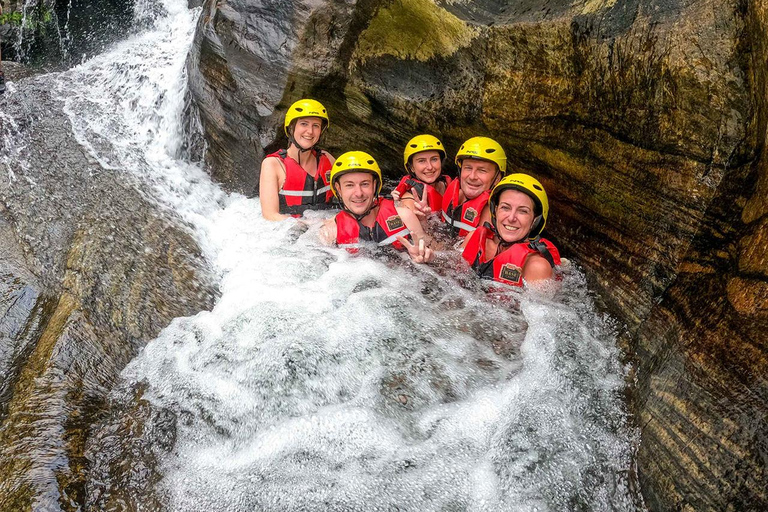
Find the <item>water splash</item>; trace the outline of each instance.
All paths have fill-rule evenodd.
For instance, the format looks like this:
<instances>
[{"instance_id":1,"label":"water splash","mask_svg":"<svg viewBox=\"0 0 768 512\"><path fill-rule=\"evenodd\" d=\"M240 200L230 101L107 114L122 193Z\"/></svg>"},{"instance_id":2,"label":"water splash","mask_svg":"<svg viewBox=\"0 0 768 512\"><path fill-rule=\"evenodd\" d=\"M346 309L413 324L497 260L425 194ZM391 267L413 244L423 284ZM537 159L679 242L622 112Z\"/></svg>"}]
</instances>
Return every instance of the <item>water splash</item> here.
<instances>
[{"instance_id":1,"label":"water splash","mask_svg":"<svg viewBox=\"0 0 768 512\"><path fill-rule=\"evenodd\" d=\"M27 171L29 168L29 163L26 157L27 151L27 143L22 130L15 119L4 111L0 110L0 146L0 164L4 170L10 184L18 179L17 174L13 171L14 167L20 168L23 172L22 176L34 185ZM9 94L13 91L6 91Z\"/></svg>"},{"instance_id":2,"label":"water splash","mask_svg":"<svg viewBox=\"0 0 768 512\"><path fill-rule=\"evenodd\" d=\"M517 290L490 300L482 287L456 270L414 266L395 254L375 253L369 259L319 245L317 231L324 214L310 214L304 226L293 220L273 224L262 219L257 200L223 193L199 167L181 159L186 59L199 10L188 10L184 0L164 0L139 14L147 30L60 76L59 92L79 143L109 172L125 173L154 201L177 214L199 240L220 278L221 298L212 311L173 321L124 371L123 391L143 382L150 403L176 416L177 444L163 459L161 486L173 510L636 510L628 480L635 438L622 401L624 373L611 324L596 313L581 273L569 267L553 299Z\"/></svg>"}]
</instances>

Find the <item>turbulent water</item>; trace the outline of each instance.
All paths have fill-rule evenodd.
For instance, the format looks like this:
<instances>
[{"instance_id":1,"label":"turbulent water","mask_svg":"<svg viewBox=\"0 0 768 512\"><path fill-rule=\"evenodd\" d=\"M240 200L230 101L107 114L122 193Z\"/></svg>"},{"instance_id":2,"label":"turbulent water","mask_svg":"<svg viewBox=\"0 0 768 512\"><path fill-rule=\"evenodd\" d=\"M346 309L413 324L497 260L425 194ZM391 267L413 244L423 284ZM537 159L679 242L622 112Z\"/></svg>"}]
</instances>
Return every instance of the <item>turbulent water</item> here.
<instances>
[{"instance_id":1,"label":"turbulent water","mask_svg":"<svg viewBox=\"0 0 768 512\"><path fill-rule=\"evenodd\" d=\"M567 266L557 290L539 294L515 291L489 295L449 257L441 268L413 265L394 254L353 255L318 243L319 214L303 225L293 220L272 224L261 219L258 200L223 193L198 166L182 160L185 63L199 10L188 10L186 0L164 0L136 7L148 30L59 76L60 94L78 140L103 167L125 171L148 197L174 212L197 238L220 281L221 297L212 311L173 321L124 371L121 391L143 382L152 405L171 411L176 419L176 443L161 459L158 492L173 510L489 510L636 510L630 475L635 438L623 402L625 380L613 328L594 308L581 273Z\"/></svg>"}]
</instances>

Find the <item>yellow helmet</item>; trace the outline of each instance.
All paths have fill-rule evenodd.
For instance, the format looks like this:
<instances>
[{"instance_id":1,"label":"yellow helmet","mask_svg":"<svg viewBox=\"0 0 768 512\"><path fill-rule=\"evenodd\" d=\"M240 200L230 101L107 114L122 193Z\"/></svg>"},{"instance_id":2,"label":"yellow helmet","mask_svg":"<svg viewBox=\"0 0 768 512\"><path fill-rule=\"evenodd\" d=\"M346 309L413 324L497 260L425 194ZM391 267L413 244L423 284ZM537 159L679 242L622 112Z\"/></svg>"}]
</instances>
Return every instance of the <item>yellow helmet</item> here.
<instances>
[{"instance_id":1,"label":"yellow helmet","mask_svg":"<svg viewBox=\"0 0 768 512\"><path fill-rule=\"evenodd\" d=\"M404 151L404 165L407 172L411 171L408 167L410 158L415 154L424 151L437 151L440 155L441 160L445 159L446 153L440 140L434 136L426 134L414 136L407 144Z\"/></svg>"},{"instance_id":2,"label":"yellow helmet","mask_svg":"<svg viewBox=\"0 0 768 512\"><path fill-rule=\"evenodd\" d=\"M455 160L456 164L461 168L461 163L464 158L475 158L494 162L498 167L502 174L506 174L507 162L506 155L504 150L499 143L494 140L487 137L473 137L464 142L457 153Z\"/></svg>"},{"instance_id":3,"label":"yellow helmet","mask_svg":"<svg viewBox=\"0 0 768 512\"><path fill-rule=\"evenodd\" d=\"M492 220L492 224L496 229L496 210L500 194L505 190L512 189L520 191L531 197L534 204L534 213L535 217L528 238L534 238L539 235L545 226L549 211L548 199L545 190L539 181L529 175L521 173L515 173L504 177L493 189L489 199L490 208Z\"/></svg>"},{"instance_id":4,"label":"yellow helmet","mask_svg":"<svg viewBox=\"0 0 768 512\"><path fill-rule=\"evenodd\" d=\"M292 104L286 113L284 123L284 129L286 134L290 139L289 127L292 121L305 117L320 117L323 121L322 132L329 127L329 119L325 107L318 101L311 99L301 99Z\"/></svg>"},{"instance_id":5,"label":"yellow helmet","mask_svg":"<svg viewBox=\"0 0 768 512\"><path fill-rule=\"evenodd\" d=\"M337 159L332 167L330 175L331 188L334 196L338 197L335 187L335 183L341 175L351 172L367 172L374 175L377 180L377 195L381 192L382 186L382 173L377 163L373 157L367 153L362 151L351 151L343 154Z\"/></svg>"}]
</instances>

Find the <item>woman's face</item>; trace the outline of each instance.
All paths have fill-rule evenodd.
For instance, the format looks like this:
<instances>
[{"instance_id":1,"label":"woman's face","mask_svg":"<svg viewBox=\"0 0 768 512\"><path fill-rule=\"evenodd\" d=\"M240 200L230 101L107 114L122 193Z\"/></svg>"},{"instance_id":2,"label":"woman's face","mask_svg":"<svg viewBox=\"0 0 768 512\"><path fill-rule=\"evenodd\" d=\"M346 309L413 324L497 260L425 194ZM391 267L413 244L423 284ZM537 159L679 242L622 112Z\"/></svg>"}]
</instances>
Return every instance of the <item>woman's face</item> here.
<instances>
[{"instance_id":1,"label":"woman's face","mask_svg":"<svg viewBox=\"0 0 768 512\"><path fill-rule=\"evenodd\" d=\"M500 237L507 243L516 242L523 240L528 236L535 218L534 205L533 200L526 194L517 190L505 190L500 194L495 214L496 216L496 228Z\"/></svg>"},{"instance_id":2,"label":"woman's face","mask_svg":"<svg viewBox=\"0 0 768 512\"><path fill-rule=\"evenodd\" d=\"M376 197L376 190L377 184L376 180L372 174L367 172L349 172L340 176L334 185L341 201L349 211L356 215L361 215L369 211Z\"/></svg>"},{"instance_id":3,"label":"woman's face","mask_svg":"<svg viewBox=\"0 0 768 512\"><path fill-rule=\"evenodd\" d=\"M304 149L308 149L316 145L322 133L323 120L318 117L304 117L296 120L293 132L293 137L297 144L301 146Z\"/></svg>"},{"instance_id":4,"label":"woman's face","mask_svg":"<svg viewBox=\"0 0 768 512\"><path fill-rule=\"evenodd\" d=\"M421 181L428 184L432 184L440 177L442 168L442 162L439 151L422 151L411 156L411 170L414 176Z\"/></svg>"}]
</instances>

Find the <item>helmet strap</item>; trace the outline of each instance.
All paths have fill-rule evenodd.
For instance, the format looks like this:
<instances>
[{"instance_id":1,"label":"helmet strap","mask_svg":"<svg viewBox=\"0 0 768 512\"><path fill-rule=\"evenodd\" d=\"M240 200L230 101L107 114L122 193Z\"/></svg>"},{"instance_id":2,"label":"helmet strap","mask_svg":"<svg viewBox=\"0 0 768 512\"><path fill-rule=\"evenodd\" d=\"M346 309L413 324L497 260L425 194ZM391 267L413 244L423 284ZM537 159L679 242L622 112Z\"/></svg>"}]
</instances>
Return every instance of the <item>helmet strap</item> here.
<instances>
[{"instance_id":1,"label":"helmet strap","mask_svg":"<svg viewBox=\"0 0 768 512\"><path fill-rule=\"evenodd\" d=\"M364 218L376 207L378 203L379 194L380 193L376 192L369 208L363 213L358 215L353 212L349 209L341 198L341 195L339 191L336 187L336 183L333 183L332 185L336 191L336 194L341 204L341 209L349 214L355 218L359 223ZM374 186L378 191L378 179L374 179Z\"/></svg>"},{"instance_id":2,"label":"helmet strap","mask_svg":"<svg viewBox=\"0 0 768 512\"><path fill-rule=\"evenodd\" d=\"M539 214L534 220L532 224L531 231L532 233L536 233L536 237L537 239L540 234L541 229L542 230L543 219L543 215Z\"/></svg>"},{"instance_id":3,"label":"helmet strap","mask_svg":"<svg viewBox=\"0 0 768 512\"><path fill-rule=\"evenodd\" d=\"M292 132L289 138L289 143L293 144L297 149L298 150L300 155L306 152L311 151L316 148L316 145L313 146L309 148L304 148L300 145L298 143L293 136Z\"/></svg>"},{"instance_id":4,"label":"helmet strap","mask_svg":"<svg viewBox=\"0 0 768 512\"><path fill-rule=\"evenodd\" d=\"M311 151L317 148L317 143L309 148L304 148L298 143L294 137L295 125L295 119L289 126L288 133L289 133L288 137L289 143L294 145L298 150L300 155L306 152ZM321 132L321 138L324 132L324 128ZM318 138L318 144L320 139Z\"/></svg>"}]
</instances>

